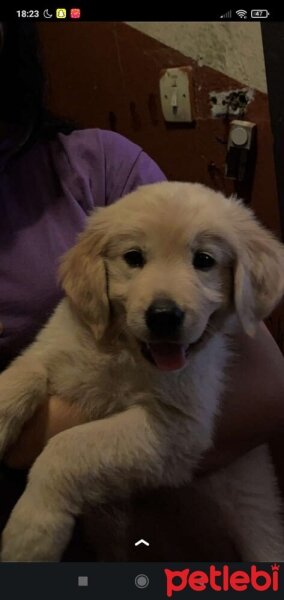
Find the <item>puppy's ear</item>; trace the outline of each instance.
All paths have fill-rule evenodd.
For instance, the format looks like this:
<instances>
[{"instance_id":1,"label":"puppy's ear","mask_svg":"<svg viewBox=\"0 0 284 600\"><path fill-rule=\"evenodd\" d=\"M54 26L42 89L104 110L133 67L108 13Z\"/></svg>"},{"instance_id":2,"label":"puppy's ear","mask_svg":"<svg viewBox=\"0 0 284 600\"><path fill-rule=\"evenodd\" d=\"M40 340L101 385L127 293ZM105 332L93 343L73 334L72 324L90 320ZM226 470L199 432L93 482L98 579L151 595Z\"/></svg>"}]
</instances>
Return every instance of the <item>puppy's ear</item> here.
<instances>
[{"instance_id":1,"label":"puppy's ear","mask_svg":"<svg viewBox=\"0 0 284 600\"><path fill-rule=\"evenodd\" d=\"M102 209L96 214L90 217L88 225L85 231L79 236L78 241L62 258L59 270L59 278L65 292L80 315L91 327L96 339L100 339L103 335L108 324L109 318L109 303L107 293L107 285L106 270L102 254L106 239L106 232L104 224L104 219L101 218L101 213L106 209Z\"/></svg>"},{"instance_id":2,"label":"puppy's ear","mask_svg":"<svg viewBox=\"0 0 284 600\"><path fill-rule=\"evenodd\" d=\"M284 295L284 246L268 231L258 222L250 210L240 206L243 213L240 219L236 219L234 226L237 239L237 256L235 272L235 305L240 320L245 331L252 336L258 323L269 315Z\"/></svg>"}]
</instances>

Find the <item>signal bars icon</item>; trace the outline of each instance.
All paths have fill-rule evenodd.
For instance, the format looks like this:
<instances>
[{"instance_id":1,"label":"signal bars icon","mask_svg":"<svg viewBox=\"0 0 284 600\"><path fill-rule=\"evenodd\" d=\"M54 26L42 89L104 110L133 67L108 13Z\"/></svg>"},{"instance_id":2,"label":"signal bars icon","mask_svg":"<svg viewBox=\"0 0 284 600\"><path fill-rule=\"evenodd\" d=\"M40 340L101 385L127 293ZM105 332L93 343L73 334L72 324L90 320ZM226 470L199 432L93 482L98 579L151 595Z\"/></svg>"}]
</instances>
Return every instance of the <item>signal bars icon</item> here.
<instances>
[{"instance_id":1,"label":"signal bars icon","mask_svg":"<svg viewBox=\"0 0 284 600\"><path fill-rule=\"evenodd\" d=\"M220 16L220 19L231 19L232 17L232 10L229 11L225 13Z\"/></svg>"}]
</instances>

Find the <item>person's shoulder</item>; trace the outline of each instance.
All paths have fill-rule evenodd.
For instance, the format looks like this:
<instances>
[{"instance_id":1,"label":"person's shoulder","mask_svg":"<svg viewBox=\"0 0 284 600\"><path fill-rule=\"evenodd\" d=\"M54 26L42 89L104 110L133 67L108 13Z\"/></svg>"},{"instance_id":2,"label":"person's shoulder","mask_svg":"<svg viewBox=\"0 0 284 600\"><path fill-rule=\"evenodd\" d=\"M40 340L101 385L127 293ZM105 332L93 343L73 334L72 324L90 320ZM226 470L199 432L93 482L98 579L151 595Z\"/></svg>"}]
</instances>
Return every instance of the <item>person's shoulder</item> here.
<instances>
[{"instance_id":1,"label":"person's shoulder","mask_svg":"<svg viewBox=\"0 0 284 600\"><path fill-rule=\"evenodd\" d=\"M116 132L94 128L92 129L84 129L74 130L70 133L66 135L61 133L58 136L60 143L63 147L71 162L75 160L78 165L84 166L85 171L89 167L93 170L96 166L101 172L105 169L110 172L108 176L114 171L121 171L122 177L125 172L132 168L142 151L142 148Z\"/></svg>"},{"instance_id":2,"label":"person's shoulder","mask_svg":"<svg viewBox=\"0 0 284 600\"><path fill-rule=\"evenodd\" d=\"M111 131L95 128L89 128L85 129L77 129L68 134L59 133L59 137L61 141L65 146L72 147L76 149L88 148L94 152L103 150L109 155L122 152L128 152L135 156L141 152L141 147L132 142L122 135L118 133Z\"/></svg>"},{"instance_id":3,"label":"person's shoulder","mask_svg":"<svg viewBox=\"0 0 284 600\"><path fill-rule=\"evenodd\" d=\"M143 150L140 146L118 133L100 129L84 129L82 130L75 130L69 135L60 134L60 139L68 155L71 163L76 162L76 170L81 166L81 170L88 171L91 179L97 188L99 178L104 186L105 194L105 202L108 204L113 202L123 195L133 190L140 185L161 181L166 178L156 163Z\"/></svg>"}]
</instances>

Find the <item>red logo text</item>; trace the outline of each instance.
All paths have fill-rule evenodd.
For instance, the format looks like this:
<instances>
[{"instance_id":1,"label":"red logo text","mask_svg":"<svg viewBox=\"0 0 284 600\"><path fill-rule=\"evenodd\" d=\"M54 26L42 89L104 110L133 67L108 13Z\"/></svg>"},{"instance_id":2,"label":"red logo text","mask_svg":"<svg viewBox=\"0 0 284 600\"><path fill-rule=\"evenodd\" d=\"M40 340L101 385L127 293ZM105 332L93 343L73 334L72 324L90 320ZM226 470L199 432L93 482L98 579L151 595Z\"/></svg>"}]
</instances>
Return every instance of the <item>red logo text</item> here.
<instances>
[{"instance_id":1,"label":"red logo text","mask_svg":"<svg viewBox=\"0 0 284 600\"><path fill-rule=\"evenodd\" d=\"M232 590L241 592L247 590L250 585L252 589L262 592L269 590L277 592L279 589L279 565L275 564L266 570L253 565L247 570L233 570L229 565L225 565L219 568L214 565L210 565L207 572L203 570L191 570L187 568L181 571L174 571L170 569L164 569L166 577L166 589L168 598L172 597L173 593L183 591L188 588L193 591L200 592L209 589L216 591L227 591Z\"/></svg>"}]
</instances>

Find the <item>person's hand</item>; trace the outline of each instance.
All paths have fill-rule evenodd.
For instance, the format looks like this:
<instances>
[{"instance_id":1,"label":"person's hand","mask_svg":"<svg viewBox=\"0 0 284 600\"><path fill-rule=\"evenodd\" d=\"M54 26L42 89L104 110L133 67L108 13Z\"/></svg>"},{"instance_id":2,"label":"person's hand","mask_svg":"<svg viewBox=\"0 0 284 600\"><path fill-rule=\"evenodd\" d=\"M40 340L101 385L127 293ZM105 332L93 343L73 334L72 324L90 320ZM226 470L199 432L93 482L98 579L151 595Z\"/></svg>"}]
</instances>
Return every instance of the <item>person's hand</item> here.
<instances>
[{"instance_id":1,"label":"person's hand","mask_svg":"<svg viewBox=\"0 0 284 600\"><path fill-rule=\"evenodd\" d=\"M26 469L30 467L41 452L50 438L64 430L86 422L86 419L78 407L57 396L52 396L42 405L38 409L31 419L25 425L18 439L8 450L4 458L4 463L11 468L20 469Z\"/></svg>"}]
</instances>

